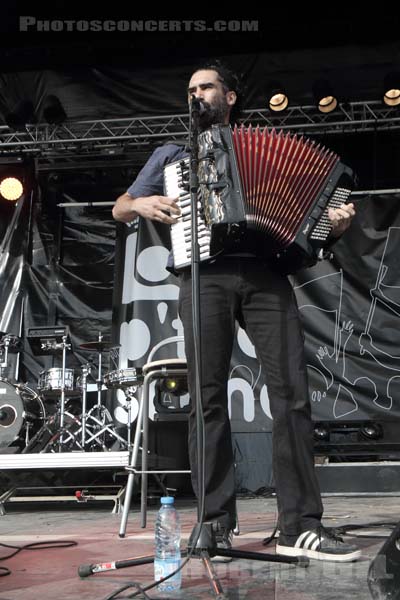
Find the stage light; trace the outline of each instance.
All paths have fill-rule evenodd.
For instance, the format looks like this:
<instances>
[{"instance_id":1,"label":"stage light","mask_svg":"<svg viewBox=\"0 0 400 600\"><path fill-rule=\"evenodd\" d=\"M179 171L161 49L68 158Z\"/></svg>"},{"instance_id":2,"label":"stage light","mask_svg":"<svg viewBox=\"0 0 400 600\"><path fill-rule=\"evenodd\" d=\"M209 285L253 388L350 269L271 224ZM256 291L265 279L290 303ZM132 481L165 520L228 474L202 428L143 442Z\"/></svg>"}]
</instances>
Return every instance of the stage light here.
<instances>
[{"instance_id":1,"label":"stage light","mask_svg":"<svg viewBox=\"0 0 400 600\"><path fill-rule=\"evenodd\" d=\"M16 107L16 108L5 115L5 120L8 126L12 129L17 130L24 127L28 124L33 124L37 122L37 120L33 104L30 100L21 100Z\"/></svg>"},{"instance_id":2,"label":"stage light","mask_svg":"<svg viewBox=\"0 0 400 600\"><path fill-rule=\"evenodd\" d=\"M179 376L162 377L156 382L154 403L155 409L158 413L170 414L187 413L190 411L190 403L184 403L183 398L188 392L186 373L185 375Z\"/></svg>"},{"instance_id":3,"label":"stage light","mask_svg":"<svg viewBox=\"0 0 400 600\"><path fill-rule=\"evenodd\" d=\"M286 109L289 103L287 92L282 85L278 82L272 82L268 87L267 96L268 106L271 111L278 112L282 111Z\"/></svg>"},{"instance_id":4,"label":"stage light","mask_svg":"<svg viewBox=\"0 0 400 600\"><path fill-rule=\"evenodd\" d=\"M0 157L0 205L3 207L17 201L21 198L30 194L34 186L35 176L35 162L22 156ZM5 200L10 201L5 203ZM5 208L6 212L9 209Z\"/></svg>"},{"instance_id":5,"label":"stage light","mask_svg":"<svg viewBox=\"0 0 400 600\"><path fill-rule=\"evenodd\" d=\"M386 105L391 106L396 106L400 105L400 72L391 72L385 77L384 82L384 93L383 100Z\"/></svg>"},{"instance_id":6,"label":"stage light","mask_svg":"<svg viewBox=\"0 0 400 600\"><path fill-rule=\"evenodd\" d=\"M45 99L43 105L43 116L46 122L50 124L60 124L67 119L67 115L58 97L54 95L48 95Z\"/></svg>"},{"instance_id":7,"label":"stage light","mask_svg":"<svg viewBox=\"0 0 400 600\"><path fill-rule=\"evenodd\" d=\"M338 101L333 92L333 90L329 82L324 79L320 79L315 82L313 86L313 94L315 103L319 111L323 113L329 113L333 111L337 107Z\"/></svg>"},{"instance_id":8,"label":"stage light","mask_svg":"<svg viewBox=\"0 0 400 600\"><path fill-rule=\"evenodd\" d=\"M369 440L377 440L383 438L383 429L381 423L368 422L360 427L359 431L361 436Z\"/></svg>"},{"instance_id":9,"label":"stage light","mask_svg":"<svg viewBox=\"0 0 400 600\"><path fill-rule=\"evenodd\" d=\"M187 385L187 379L186 374L185 376L165 377L159 380L157 384L159 387L160 391L169 393L177 396L185 394L188 390Z\"/></svg>"},{"instance_id":10,"label":"stage light","mask_svg":"<svg viewBox=\"0 0 400 600\"><path fill-rule=\"evenodd\" d=\"M4 177L0 182L0 194L5 200L12 201L16 201L22 196L23 192L23 185L20 179L13 177Z\"/></svg>"}]
</instances>

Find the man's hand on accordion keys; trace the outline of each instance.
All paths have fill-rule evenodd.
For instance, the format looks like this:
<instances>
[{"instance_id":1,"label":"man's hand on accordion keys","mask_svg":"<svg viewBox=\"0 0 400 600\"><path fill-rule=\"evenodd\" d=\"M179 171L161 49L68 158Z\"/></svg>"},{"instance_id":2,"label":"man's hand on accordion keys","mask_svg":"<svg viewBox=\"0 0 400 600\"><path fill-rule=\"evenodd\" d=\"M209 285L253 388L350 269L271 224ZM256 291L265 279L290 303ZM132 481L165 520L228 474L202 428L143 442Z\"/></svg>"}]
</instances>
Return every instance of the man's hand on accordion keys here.
<instances>
[{"instance_id":1,"label":"man's hand on accordion keys","mask_svg":"<svg viewBox=\"0 0 400 600\"><path fill-rule=\"evenodd\" d=\"M118 198L113 210L113 215L116 220L124 222L130 222L137 216L169 224L175 223L177 218L180 214L180 209L176 202L177 198L157 195L133 198L126 193Z\"/></svg>"},{"instance_id":2,"label":"man's hand on accordion keys","mask_svg":"<svg viewBox=\"0 0 400 600\"><path fill-rule=\"evenodd\" d=\"M339 237L348 229L355 214L354 204L350 203L351 204L343 204L338 208L334 209L330 208L328 210L328 215L331 222L332 227L332 231L331 235L334 237Z\"/></svg>"},{"instance_id":3,"label":"man's hand on accordion keys","mask_svg":"<svg viewBox=\"0 0 400 600\"><path fill-rule=\"evenodd\" d=\"M153 196L137 198L134 201L134 209L141 217L146 218L167 224L171 224L175 223L180 214L180 210L176 202L177 198L155 195Z\"/></svg>"}]
</instances>

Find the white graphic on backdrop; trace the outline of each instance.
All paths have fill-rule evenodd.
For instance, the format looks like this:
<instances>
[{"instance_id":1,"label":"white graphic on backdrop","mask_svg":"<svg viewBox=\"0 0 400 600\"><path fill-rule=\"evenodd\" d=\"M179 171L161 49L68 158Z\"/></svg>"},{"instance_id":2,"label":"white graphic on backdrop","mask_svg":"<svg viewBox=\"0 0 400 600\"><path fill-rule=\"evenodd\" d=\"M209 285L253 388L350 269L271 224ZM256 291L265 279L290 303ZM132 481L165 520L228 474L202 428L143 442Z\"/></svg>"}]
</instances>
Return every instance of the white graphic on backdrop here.
<instances>
[{"instance_id":1,"label":"white graphic on backdrop","mask_svg":"<svg viewBox=\"0 0 400 600\"><path fill-rule=\"evenodd\" d=\"M255 407L257 399L255 393L256 386L261 376L261 366L258 364L256 377L251 368L243 364L237 364L232 368L228 383L228 406L230 418L232 415L232 395L235 394L236 402L238 394L242 400L243 420L249 423L255 421ZM255 348L245 330L238 326L237 333L237 340L240 350L250 358L256 358ZM272 419L269 402L267 387L264 383L260 390L260 406L262 410L268 418ZM234 373L238 370L247 371L249 381L240 377L234 377Z\"/></svg>"},{"instance_id":2,"label":"white graphic on backdrop","mask_svg":"<svg viewBox=\"0 0 400 600\"><path fill-rule=\"evenodd\" d=\"M366 398L383 410L390 411L393 406L393 398L397 396L397 389L400 385L400 375L393 375L393 371L400 374L400 358L398 351L400 340L390 346L388 340L393 340L393 335L399 328L395 326L396 320L400 315L400 264L398 260L398 249L400 245L400 227L390 227L388 232L374 287L369 290L371 301L364 329L358 338L358 350L361 357L366 353L380 366L380 379L387 375L386 393L378 394L377 385L372 376L367 375L355 376L348 367L349 342L354 335L354 324L350 321L341 321L343 286L342 271L312 279L294 289L307 294L307 286L318 285L330 286L332 294L328 296L336 301L336 306L325 306L299 303L299 307L306 316L307 311L314 313L312 319L317 319L319 314L330 314L330 321L334 327L329 336L331 340L330 349L326 345L317 349L316 354L317 364L307 364L308 368L319 374L322 388L311 390L311 397L314 402L327 402L327 391L335 392L332 413L333 418L342 419L356 413L359 409L361 398ZM380 318L378 326L375 314L378 307L385 310L386 319ZM379 346L378 340L383 340L389 345L384 348ZM335 377L335 373L340 375L340 383ZM386 327L389 335L384 335Z\"/></svg>"},{"instance_id":3,"label":"white graphic on backdrop","mask_svg":"<svg viewBox=\"0 0 400 600\"><path fill-rule=\"evenodd\" d=\"M179 291L177 285L171 284L164 284L156 286L147 286L142 284L134 277L135 269L135 262L137 242L137 232L133 232L128 237L126 241L122 302L124 305L138 300L177 300ZM153 282L158 281L163 281L168 278L169 274L165 267L168 255L168 250L162 246L154 246L149 249L143 250L137 258L137 262L138 270L143 278ZM147 268L149 271L151 279L147 276ZM155 280L154 277L160 277Z\"/></svg>"}]
</instances>

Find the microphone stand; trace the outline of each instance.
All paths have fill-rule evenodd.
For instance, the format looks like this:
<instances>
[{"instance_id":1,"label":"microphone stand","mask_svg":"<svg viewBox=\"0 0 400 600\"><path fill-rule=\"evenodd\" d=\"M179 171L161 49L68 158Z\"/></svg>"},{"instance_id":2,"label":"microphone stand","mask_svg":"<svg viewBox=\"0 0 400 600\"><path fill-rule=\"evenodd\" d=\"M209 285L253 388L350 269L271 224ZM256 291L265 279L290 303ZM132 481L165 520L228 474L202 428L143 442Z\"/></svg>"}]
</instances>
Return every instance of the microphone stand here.
<instances>
[{"instance_id":1,"label":"microphone stand","mask_svg":"<svg viewBox=\"0 0 400 600\"><path fill-rule=\"evenodd\" d=\"M201 558L214 593L217 598L225 598L224 593L210 558L216 554L216 544L212 522L204 522L205 474L204 455L205 439L202 395L201 332L200 287L200 251L198 241L198 213L199 209L198 190L199 185L198 176L198 148L199 120L202 107L201 102L192 95L189 105L190 113L189 143L190 151L190 185L191 207L191 281L192 303L192 321L194 345L195 371L195 415L196 421L197 475L197 522L189 538L187 551L189 556Z\"/></svg>"},{"instance_id":2,"label":"microphone stand","mask_svg":"<svg viewBox=\"0 0 400 600\"><path fill-rule=\"evenodd\" d=\"M198 240L198 184L198 145L199 123L201 104L195 97L191 97L190 107L190 137L189 141L190 153L190 185L191 207L191 261L192 321L194 344L196 393L196 417L197 473L198 496L197 517L199 524L202 520L204 510L200 503L204 497L204 423L202 407L202 383L201 360L201 325L200 302L200 254Z\"/></svg>"}]
</instances>

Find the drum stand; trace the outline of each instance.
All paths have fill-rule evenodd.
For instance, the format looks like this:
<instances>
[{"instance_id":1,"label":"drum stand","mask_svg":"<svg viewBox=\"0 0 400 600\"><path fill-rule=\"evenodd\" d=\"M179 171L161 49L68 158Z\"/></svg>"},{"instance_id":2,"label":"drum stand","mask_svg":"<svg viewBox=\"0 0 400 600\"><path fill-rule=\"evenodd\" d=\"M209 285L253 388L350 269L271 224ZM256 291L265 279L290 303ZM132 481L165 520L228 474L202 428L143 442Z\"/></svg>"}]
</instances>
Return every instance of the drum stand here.
<instances>
[{"instance_id":1,"label":"drum stand","mask_svg":"<svg viewBox=\"0 0 400 600\"><path fill-rule=\"evenodd\" d=\"M102 352L107 349L107 343L103 341L102 332L98 332L98 342L89 342L80 346L82 349L98 348L98 365L97 392L97 404L90 409L86 416L84 412L84 407L82 407L85 420L85 428L82 424L82 440L84 445L88 445L93 442L97 442L102 448L106 450L105 439L106 432L117 440L125 447L129 447L130 443L114 431L113 420L109 411L102 403L102 389L103 385L102 366ZM85 435L84 430L89 423L94 423L93 427L97 430L85 440ZM85 397L85 412L86 410L86 380L83 390ZM128 421L128 429L130 429L130 425ZM128 411L129 418L130 420L130 411Z\"/></svg>"},{"instance_id":2,"label":"drum stand","mask_svg":"<svg viewBox=\"0 0 400 600\"><path fill-rule=\"evenodd\" d=\"M132 410L132 400L136 397L133 395L137 392L137 387L132 386L123 390L126 398L127 406L127 446L129 450L131 447L131 428L132 420L131 416Z\"/></svg>"},{"instance_id":3,"label":"drum stand","mask_svg":"<svg viewBox=\"0 0 400 600\"><path fill-rule=\"evenodd\" d=\"M81 434L81 441L82 449L85 450L86 440L86 431L87 409L87 378L90 373L91 369L91 363L87 363L82 366L82 404L81 425L81 429L77 432Z\"/></svg>"},{"instance_id":4,"label":"drum stand","mask_svg":"<svg viewBox=\"0 0 400 600\"><path fill-rule=\"evenodd\" d=\"M59 417L60 431L59 446L58 451L62 453L64 440L63 436L65 432L64 430L65 422L65 389L66 391L65 382L66 358L66 350L71 349L71 345L67 341L67 336L63 334L61 343L62 351L62 368L61 387L60 406Z\"/></svg>"}]
</instances>

